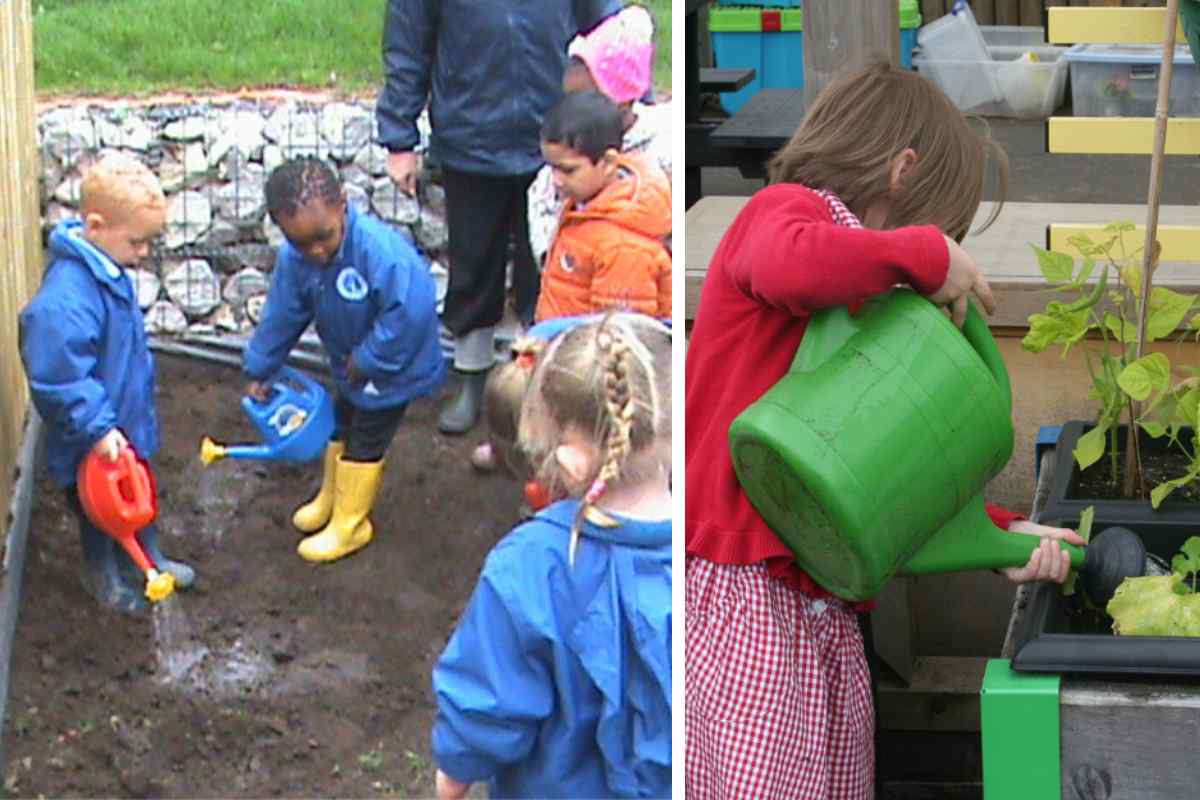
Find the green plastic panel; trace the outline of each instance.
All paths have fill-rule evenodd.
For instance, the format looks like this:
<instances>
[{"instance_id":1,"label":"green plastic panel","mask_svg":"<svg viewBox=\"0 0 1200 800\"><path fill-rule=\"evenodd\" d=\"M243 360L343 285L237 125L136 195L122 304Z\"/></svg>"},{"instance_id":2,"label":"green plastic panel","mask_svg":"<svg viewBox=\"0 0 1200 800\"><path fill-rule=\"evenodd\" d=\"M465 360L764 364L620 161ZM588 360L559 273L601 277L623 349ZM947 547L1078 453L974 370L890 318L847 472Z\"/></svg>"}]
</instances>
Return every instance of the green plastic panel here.
<instances>
[{"instance_id":1,"label":"green plastic panel","mask_svg":"<svg viewBox=\"0 0 1200 800\"><path fill-rule=\"evenodd\" d=\"M991 659L988 663L981 692L981 715L984 793L985 800L1057 800L1061 799L1060 724L1060 692L1061 676L1013 672L1007 659Z\"/></svg>"}]
</instances>

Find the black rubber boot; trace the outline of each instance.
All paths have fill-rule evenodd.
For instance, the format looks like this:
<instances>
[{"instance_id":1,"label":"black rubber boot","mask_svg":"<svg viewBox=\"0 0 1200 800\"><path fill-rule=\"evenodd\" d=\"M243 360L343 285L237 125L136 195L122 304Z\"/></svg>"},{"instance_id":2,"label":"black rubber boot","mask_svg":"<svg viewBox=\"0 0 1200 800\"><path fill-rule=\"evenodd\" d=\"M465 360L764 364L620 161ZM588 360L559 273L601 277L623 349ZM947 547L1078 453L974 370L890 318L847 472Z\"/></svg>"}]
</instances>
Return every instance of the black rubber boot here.
<instances>
[{"instance_id":1,"label":"black rubber boot","mask_svg":"<svg viewBox=\"0 0 1200 800\"><path fill-rule=\"evenodd\" d=\"M438 431L447 434L463 434L469 431L475 426L480 414L488 370L468 372L455 370L460 377L460 385L457 393L442 410L438 420Z\"/></svg>"},{"instance_id":2,"label":"black rubber boot","mask_svg":"<svg viewBox=\"0 0 1200 800\"><path fill-rule=\"evenodd\" d=\"M194 582L196 570L187 564L167 558L162 552L158 543L158 531L154 524L138 532L137 538L147 556L153 561L160 571L168 572L174 577L176 589L188 589ZM128 555L122 550L119 555L122 575L131 583L140 584L144 583L145 577Z\"/></svg>"},{"instance_id":3,"label":"black rubber boot","mask_svg":"<svg viewBox=\"0 0 1200 800\"><path fill-rule=\"evenodd\" d=\"M116 549L120 546L109 536L87 524L81 524L80 537L84 561L84 584L89 593L101 604L126 614L141 614L149 610L149 604L140 591L125 583L119 574Z\"/></svg>"}]
</instances>

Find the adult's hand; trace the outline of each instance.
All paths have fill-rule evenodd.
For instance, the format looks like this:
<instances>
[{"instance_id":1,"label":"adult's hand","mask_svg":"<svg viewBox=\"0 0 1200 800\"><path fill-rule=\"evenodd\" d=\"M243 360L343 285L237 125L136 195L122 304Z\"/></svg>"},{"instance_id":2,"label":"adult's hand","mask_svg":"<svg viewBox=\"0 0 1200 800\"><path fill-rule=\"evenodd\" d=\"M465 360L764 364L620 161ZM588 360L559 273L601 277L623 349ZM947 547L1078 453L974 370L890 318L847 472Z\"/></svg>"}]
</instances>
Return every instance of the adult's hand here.
<instances>
[{"instance_id":1,"label":"adult's hand","mask_svg":"<svg viewBox=\"0 0 1200 800\"><path fill-rule=\"evenodd\" d=\"M940 305L948 306L954 323L961 328L965 321L970 296L974 294L988 315L994 313L996 305L990 288L980 269L971 257L959 244L949 237L945 237L949 255L949 266L945 282L936 292L929 296L930 300Z\"/></svg>"},{"instance_id":2,"label":"adult's hand","mask_svg":"<svg viewBox=\"0 0 1200 800\"><path fill-rule=\"evenodd\" d=\"M389 175L401 190L410 196L415 196L417 190L418 176L420 169L420 159L414 151L391 152L388 157L387 170Z\"/></svg>"}]
</instances>

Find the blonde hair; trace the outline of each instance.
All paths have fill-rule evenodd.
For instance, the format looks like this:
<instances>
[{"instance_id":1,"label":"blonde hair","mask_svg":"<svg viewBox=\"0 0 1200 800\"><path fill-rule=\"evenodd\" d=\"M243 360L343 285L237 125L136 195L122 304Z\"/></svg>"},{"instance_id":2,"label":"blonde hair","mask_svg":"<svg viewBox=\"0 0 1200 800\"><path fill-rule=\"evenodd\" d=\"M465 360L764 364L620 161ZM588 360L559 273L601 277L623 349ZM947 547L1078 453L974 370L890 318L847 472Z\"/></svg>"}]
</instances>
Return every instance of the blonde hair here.
<instances>
[{"instance_id":1,"label":"blonde hair","mask_svg":"<svg viewBox=\"0 0 1200 800\"><path fill-rule=\"evenodd\" d=\"M671 343L669 330L652 317L616 311L598 321L573 328L554 339L537 363L522 409L518 431L519 443L542 481L555 495L560 492L581 495L583 502L572 529L570 556L572 561L584 517L600 524L614 524L596 508L596 502L613 485L636 482L659 472L669 464L671 428ZM569 430L588 436L598 451L598 463L582 488L569 486L554 454Z\"/></svg>"},{"instance_id":2,"label":"blonde hair","mask_svg":"<svg viewBox=\"0 0 1200 800\"><path fill-rule=\"evenodd\" d=\"M165 198L160 182L153 172L138 159L124 153L116 152L107 154L93 164L83 177L81 185L81 212L85 215L94 212L106 217L109 222L116 221L129 211L144 208L161 208L165 206Z\"/></svg>"},{"instance_id":3,"label":"blonde hair","mask_svg":"<svg viewBox=\"0 0 1200 800\"><path fill-rule=\"evenodd\" d=\"M483 401L483 415L489 429L489 441L497 461L517 477L525 479L533 472L518 445L518 429L523 402L532 377L538 355L546 349L546 341L535 337L521 337L512 346L513 359L493 369L486 382Z\"/></svg>"},{"instance_id":4,"label":"blonde hair","mask_svg":"<svg viewBox=\"0 0 1200 800\"><path fill-rule=\"evenodd\" d=\"M979 133L936 85L915 73L886 63L877 63L836 77L816 99L798 130L769 163L770 183L789 182L834 192L860 219L876 201L888 197L892 203L886 224L888 228L932 223L959 242L967 233L982 199L986 168L991 161L997 169L998 203L980 230L986 229L997 218L1008 188L1008 160L1002 148L985 132ZM918 157L896 193L889 191L892 160L909 147Z\"/></svg>"}]
</instances>

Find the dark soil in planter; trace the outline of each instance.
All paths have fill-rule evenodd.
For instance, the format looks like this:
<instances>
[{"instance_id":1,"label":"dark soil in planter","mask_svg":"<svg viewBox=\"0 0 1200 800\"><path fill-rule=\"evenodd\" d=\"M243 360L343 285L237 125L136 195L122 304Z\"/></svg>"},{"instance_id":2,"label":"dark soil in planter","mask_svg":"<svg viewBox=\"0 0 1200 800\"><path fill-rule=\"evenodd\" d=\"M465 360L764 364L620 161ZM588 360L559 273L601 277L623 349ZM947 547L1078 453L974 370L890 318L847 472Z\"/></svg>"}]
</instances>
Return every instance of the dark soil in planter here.
<instances>
[{"instance_id":1,"label":"dark soil in planter","mask_svg":"<svg viewBox=\"0 0 1200 800\"><path fill-rule=\"evenodd\" d=\"M1094 464L1077 474L1068 490L1067 498L1073 500L1095 499L1104 500L1121 500L1125 469L1125 434L1123 429L1120 435L1120 446L1117 456L1117 482L1112 481L1111 457L1108 453ZM1149 500L1149 492L1153 487L1186 474L1188 469L1188 460L1178 446L1170 446L1166 437L1154 439L1141 432L1139 440L1143 477L1146 493L1143 499ZM1195 482L1175 489L1164 502L1200 502L1200 483Z\"/></svg>"},{"instance_id":2,"label":"dark soil in planter","mask_svg":"<svg viewBox=\"0 0 1200 800\"><path fill-rule=\"evenodd\" d=\"M332 565L309 565L295 554L298 535L290 525L291 510L310 496L319 482L319 466L290 467L275 463L224 461L204 469L196 456L202 435L230 442L256 439L238 404L243 383L235 369L160 356L158 404L165 442L156 464L163 549L195 564L201 574L192 590L177 596L188 626L170 647L161 617L130 618L101 610L81 588L78 537L60 492L42 478L33 512L4 734L7 797L104 797L433 796L430 671L469 596L487 550L514 524L521 495L514 480L472 473L467 456L479 437L445 438L436 432L437 399L414 403L389 452L389 467L373 516L376 538L366 549Z\"/></svg>"}]
</instances>

